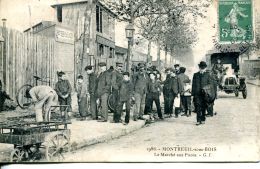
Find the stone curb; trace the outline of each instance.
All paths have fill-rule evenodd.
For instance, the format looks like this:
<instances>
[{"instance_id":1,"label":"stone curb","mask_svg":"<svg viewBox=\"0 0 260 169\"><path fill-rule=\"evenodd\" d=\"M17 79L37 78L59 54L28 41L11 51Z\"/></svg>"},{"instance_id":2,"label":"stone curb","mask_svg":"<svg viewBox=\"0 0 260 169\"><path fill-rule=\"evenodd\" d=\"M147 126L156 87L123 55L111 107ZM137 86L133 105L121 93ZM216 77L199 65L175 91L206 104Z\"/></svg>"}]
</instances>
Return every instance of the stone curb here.
<instances>
[{"instance_id":1,"label":"stone curb","mask_svg":"<svg viewBox=\"0 0 260 169\"><path fill-rule=\"evenodd\" d=\"M88 139L84 139L79 142L73 141L71 143L71 151L76 150L92 145L100 143L102 143L127 135L131 133L144 127L145 125L145 121L141 121L137 123L134 125L129 126L131 127L119 129L113 132L110 132L106 134L101 135L95 138L91 137Z\"/></svg>"}]
</instances>

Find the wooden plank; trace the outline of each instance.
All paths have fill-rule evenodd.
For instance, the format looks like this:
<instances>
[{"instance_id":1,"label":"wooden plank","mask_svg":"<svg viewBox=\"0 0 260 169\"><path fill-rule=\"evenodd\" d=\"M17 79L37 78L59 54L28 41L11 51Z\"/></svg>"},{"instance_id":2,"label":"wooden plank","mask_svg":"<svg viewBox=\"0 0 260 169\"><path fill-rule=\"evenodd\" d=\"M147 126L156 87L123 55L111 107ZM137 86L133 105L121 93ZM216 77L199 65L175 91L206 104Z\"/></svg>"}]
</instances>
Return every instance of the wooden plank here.
<instances>
[{"instance_id":1,"label":"wooden plank","mask_svg":"<svg viewBox=\"0 0 260 169\"><path fill-rule=\"evenodd\" d=\"M42 67L42 43L40 41L39 37L35 38L37 39L37 47L38 45L37 50L38 50L37 59L37 73L39 77L42 77L42 69L41 71ZM42 82L38 83L41 84L42 84Z\"/></svg>"},{"instance_id":2,"label":"wooden plank","mask_svg":"<svg viewBox=\"0 0 260 169\"><path fill-rule=\"evenodd\" d=\"M33 51L31 57L34 58L33 63L30 63L34 65L34 68L31 72L31 76L35 75L38 76L38 61L37 63L38 59L38 50L37 41L37 37L35 36L32 37L33 41ZM36 82L33 78L33 83L35 86L35 82Z\"/></svg>"},{"instance_id":3,"label":"wooden plank","mask_svg":"<svg viewBox=\"0 0 260 169\"><path fill-rule=\"evenodd\" d=\"M51 75L52 79L51 82L51 86L54 87L55 81L54 64L55 66L54 59L54 45L55 45L53 41L51 43L51 54L50 52L51 56L51 60L50 58L51 62Z\"/></svg>"},{"instance_id":4,"label":"wooden plank","mask_svg":"<svg viewBox=\"0 0 260 169\"><path fill-rule=\"evenodd\" d=\"M53 86L56 76L56 67L54 61L54 51L55 45L53 39L45 37L33 35L28 33L24 34L20 32L9 29L7 29L6 42L6 60L5 64L6 80L6 91L14 98L18 90L22 85L27 84L34 84L34 78L32 78L33 75L37 75L44 78L50 77L51 81L51 85Z\"/></svg>"},{"instance_id":5,"label":"wooden plank","mask_svg":"<svg viewBox=\"0 0 260 169\"><path fill-rule=\"evenodd\" d=\"M24 71L25 83L30 83L31 85L31 82L28 78L28 66L27 61L29 57L30 56L32 51L31 38L29 34L28 33L26 37L27 39L27 53L26 53L24 58L23 59L23 63L25 66L23 67L25 67Z\"/></svg>"},{"instance_id":6,"label":"wooden plank","mask_svg":"<svg viewBox=\"0 0 260 169\"><path fill-rule=\"evenodd\" d=\"M48 39L48 63L47 61L48 67L48 75L49 79L48 80L50 81L52 77L51 76L51 59L50 61L51 57L50 53L51 49L51 43ZM51 83L47 84L50 85L50 84Z\"/></svg>"},{"instance_id":7,"label":"wooden plank","mask_svg":"<svg viewBox=\"0 0 260 169\"><path fill-rule=\"evenodd\" d=\"M11 93L11 86L10 81L11 81L10 77L11 79L11 74L10 72L11 68L10 66L11 58L13 55L13 40L14 42L13 34L13 30L10 30L10 32L8 42L9 46L8 44L8 48L7 63L7 79L6 83L8 90L8 91L6 92Z\"/></svg>"},{"instance_id":8,"label":"wooden plank","mask_svg":"<svg viewBox=\"0 0 260 169\"><path fill-rule=\"evenodd\" d=\"M16 68L15 67L15 57L17 57L17 33L18 32L14 31L14 35L13 48L13 55L10 59L10 76L11 76L10 80L11 80L10 82L11 92L10 92L13 97L15 94L14 90L15 80L14 73Z\"/></svg>"},{"instance_id":9,"label":"wooden plank","mask_svg":"<svg viewBox=\"0 0 260 169\"><path fill-rule=\"evenodd\" d=\"M19 84L18 88L19 88L24 84L26 83L25 78L25 65L23 65L23 60L25 59L26 55L28 48L27 50L28 44L27 37L24 33L23 35L23 44L22 55L20 55L19 59L19 63L21 71L19 71Z\"/></svg>"}]
</instances>

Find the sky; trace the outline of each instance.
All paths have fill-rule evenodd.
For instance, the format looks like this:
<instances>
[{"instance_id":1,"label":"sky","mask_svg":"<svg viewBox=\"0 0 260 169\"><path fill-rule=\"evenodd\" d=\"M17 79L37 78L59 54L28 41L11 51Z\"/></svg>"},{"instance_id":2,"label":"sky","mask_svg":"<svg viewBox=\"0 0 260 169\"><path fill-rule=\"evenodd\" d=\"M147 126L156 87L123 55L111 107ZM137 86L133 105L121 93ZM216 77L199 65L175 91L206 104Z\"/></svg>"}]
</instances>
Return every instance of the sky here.
<instances>
[{"instance_id":1,"label":"sky","mask_svg":"<svg viewBox=\"0 0 260 169\"><path fill-rule=\"evenodd\" d=\"M22 31L30 27L30 24L34 25L44 20L50 21L54 20L55 14L54 9L50 7L50 5L60 3L76 1L84 1L82 0L0 0L0 19L5 18L7 19L7 27L9 27ZM215 2L208 10L206 18L199 20L198 33L198 41L193 48L193 54L195 57L195 62L199 62L206 53L207 51L213 48L212 40L212 36L218 31L212 26L217 24L217 5L216 0L214 0ZM124 30L126 24L120 22L116 24L116 31L115 29L116 36L116 45L124 47L127 47L127 42L125 36L125 28ZM153 43L152 56L153 54L153 60L157 59L156 58L156 47ZM260 7L260 0L254 0L254 6ZM162 59L164 59L164 52L161 52ZM143 49L142 52L146 53L148 49ZM31 17L29 16L31 12Z\"/></svg>"}]
</instances>

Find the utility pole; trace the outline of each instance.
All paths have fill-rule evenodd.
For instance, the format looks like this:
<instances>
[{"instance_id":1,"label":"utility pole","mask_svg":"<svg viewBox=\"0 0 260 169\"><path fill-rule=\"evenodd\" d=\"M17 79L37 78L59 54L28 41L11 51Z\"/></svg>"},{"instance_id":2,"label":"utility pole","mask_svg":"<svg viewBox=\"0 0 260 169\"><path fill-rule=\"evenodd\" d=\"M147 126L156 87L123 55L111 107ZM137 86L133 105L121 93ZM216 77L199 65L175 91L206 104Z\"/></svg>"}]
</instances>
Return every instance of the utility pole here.
<instances>
[{"instance_id":1,"label":"utility pole","mask_svg":"<svg viewBox=\"0 0 260 169\"><path fill-rule=\"evenodd\" d=\"M29 20L30 32L32 33L33 32L32 28L32 24L31 13L31 7L32 6L28 5L29 15Z\"/></svg>"},{"instance_id":2,"label":"utility pole","mask_svg":"<svg viewBox=\"0 0 260 169\"><path fill-rule=\"evenodd\" d=\"M89 0L86 6L86 8L84 12L84 30L83 34L82 49L81 60L80 73L83 74L85 66L87 66L88 63L89 65L88 58L89 60L90 44L90 40L91 36L90 33L92 28L91 27L92 14L94 6L95 0Z\"/></svg>"}]
</instances>

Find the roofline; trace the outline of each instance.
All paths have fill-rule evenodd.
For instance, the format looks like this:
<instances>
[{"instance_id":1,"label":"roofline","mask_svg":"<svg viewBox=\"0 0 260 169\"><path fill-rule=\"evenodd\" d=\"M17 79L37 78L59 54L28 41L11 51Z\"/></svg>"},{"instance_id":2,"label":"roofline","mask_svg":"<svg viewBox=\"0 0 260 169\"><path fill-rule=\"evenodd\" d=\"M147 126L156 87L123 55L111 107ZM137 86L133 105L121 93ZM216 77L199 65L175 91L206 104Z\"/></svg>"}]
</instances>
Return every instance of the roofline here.
<instances>
[{"instance_id":1,"label":"roofline","mask_svg":"<svg viewBox=\"0 0 260 169\"><path fill-rule=\"evenodd\" d=\"M22 32L27 32L31 30L29 29L32 29L44 23L45 22L47 22L51 24L47 26L50 27L58 24L56 22L43 20L41 21L40 22L25 30Z\"/></svg>"},{"instance_id":2,"label":"roofline","mask_svg":"<svg viewBox=\"0 0 260 169\"><path fill-rule=\"evenodd\" d=\"M70 30L72 30L72 28L66 25L61 24L57 23L59 22L47 21L44 20L34 25L30 28L27 29L22 32L26 32L30 31L31 28L33 29L34 28L44 23L45 22L49 22L50 24L45 27L44 28L43 30L47 28L49 28L53 26L63 27L64 28Z\"/></svg>"},{"instance_id":3,"label":"roofline","mask_svg":"<svg viewBox=\"0 0 260 169\"><path fill-rule=\"evenodd\" d=\"M68 5L80 3L85 3L89 1L87 0L83 1L77 1L73 2L61 3L51 5L52 8L55 8L57 6Z\"/></svg>"},{"instance_id":4,"label":"roofline","mask_svg":"<svg viewBox=\"0 0 260 169\"><path fill-rule=\"evenodd\" d=\"M51 5L52 8L54 8L58 6L68 5L75 4L88 3L88 0L84 0L86 1L80 1L72 2L62 3ZM98 5L99 5L106 10L115 17L117 17L117 15L107 7L99 1L97 1Z\"/></svg>"}]
</instances>

